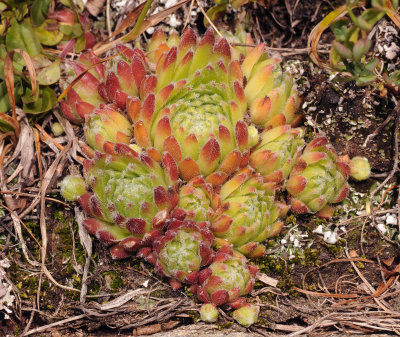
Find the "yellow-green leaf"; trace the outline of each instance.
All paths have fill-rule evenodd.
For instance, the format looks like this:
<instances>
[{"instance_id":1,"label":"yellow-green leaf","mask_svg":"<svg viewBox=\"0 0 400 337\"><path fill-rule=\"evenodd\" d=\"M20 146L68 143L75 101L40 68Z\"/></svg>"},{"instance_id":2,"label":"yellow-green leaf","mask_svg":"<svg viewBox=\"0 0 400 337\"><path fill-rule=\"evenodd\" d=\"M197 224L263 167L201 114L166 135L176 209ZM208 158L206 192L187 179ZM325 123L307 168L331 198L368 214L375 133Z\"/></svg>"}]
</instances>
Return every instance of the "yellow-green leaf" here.
<instances>
[{"instance_id":1,"label":"yellow-green leaf","mask_svg":"<svg viewBox=\"0 0 400 337\"><path fill-rule=\"evenodd\" d=\"M60 68L60 60L58 59L50 65L44 68L39 72L37 76L37 80L40 85L50 85L56 83L60 78L61 71Z\"/></svg>"},{"instance_id":2,"label":"yellow-green leaf","mask_svg":"<svg viewBox=\"0 0 400 337\"><path fill-rule=\"evenodd\" d=\"M58 44L62 39L64 35L57 27L58 24L56 20L47 19L39 26L34 28L34 30L41 43L44 45L50 46L54 46Z\"/></svg>"}]
</instances>

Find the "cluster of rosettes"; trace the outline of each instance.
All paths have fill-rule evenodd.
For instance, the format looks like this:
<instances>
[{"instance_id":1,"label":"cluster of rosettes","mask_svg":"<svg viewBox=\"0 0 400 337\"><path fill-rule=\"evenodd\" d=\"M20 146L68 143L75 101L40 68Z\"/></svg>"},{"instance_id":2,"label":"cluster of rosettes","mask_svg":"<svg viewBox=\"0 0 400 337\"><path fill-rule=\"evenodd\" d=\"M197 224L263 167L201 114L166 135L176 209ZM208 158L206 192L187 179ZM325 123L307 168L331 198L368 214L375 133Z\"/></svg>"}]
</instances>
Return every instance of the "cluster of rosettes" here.
<instances>
[{"instance_id":1,"label":"cluster of rosettes","mask_svg":"<svg viewBox=\"0 0 400 337\"><path fill-rule=\"evenodd\" d=\"M246 259L262 256L265 252L264 240L278 234L290 207L277 197L277 191L287 189L292 210L299 213L312 212L327 216L331 204L342 200L347 194L348 166L339 161L332 147L322 135L306 147L304 153L304 130L294 127L300 120L296 111L300 102L291 77L282 73L278 60L268 58L262 45L252 48L233 50L225 38L216 39L211 29L200 40L192 29L187 29L180 39L175 33L168 40L161 31L156 31L145 52L119 44L116 56L104 66L93 54L83 55L75 62L71 62L71 76L84 74L61 104L64 115L74 123L84 123L88 159L84 162L84 178L68 177L62 182L61 189L65 199L78 201L89 217L84 222L85 229L110 246L113 258L124 258L135 254L154 264L157 274L169 278L174 290L186 283L202 302L208 303L202 311L203 319L214 320L216 307L224 305L236 309L233 317L246 326L257 320L258 309L246 303L243 297L252 290L257 271Z\"/></svg>"}]
</instances>

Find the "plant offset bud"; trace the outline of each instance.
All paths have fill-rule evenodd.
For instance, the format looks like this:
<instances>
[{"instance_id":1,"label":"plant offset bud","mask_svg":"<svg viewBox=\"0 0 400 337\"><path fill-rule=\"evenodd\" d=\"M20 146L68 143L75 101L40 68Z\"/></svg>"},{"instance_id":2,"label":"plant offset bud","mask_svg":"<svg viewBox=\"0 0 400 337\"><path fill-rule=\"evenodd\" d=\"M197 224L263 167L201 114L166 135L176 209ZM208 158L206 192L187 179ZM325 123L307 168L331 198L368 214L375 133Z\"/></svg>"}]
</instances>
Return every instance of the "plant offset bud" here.
<instances>
[{"instance_id":1,"label":"plant offset bud","mask_svg":"<svg viewBox=\"0 0 400 337\"><path fill-rule=\"evenodd\" d=\"M54 135L55 136L57 137L62 135L64 133L64 129L62 125L60 123L56 122L51 125L51 129Z\"/></svg>"},{"instance_id":2,"label":"plant offset bud","mask_svg":"<svg viewBox=\"0 0 400 337\"><path fill-rule=\"evenodd\" d=\"M75 176L69 175L64 178L60 184L60 190L61 194L65 200L70 201L76 201L79 197L87 192L86 189L86 185L84 179L80 176Z\"/></svg>"},{"instance_id":3,"label":"plant offset bud","mask_svg":"<svg viewBox=\"0 0 400 337\"><path fill-rule=\"evenodd\" d=\"M206 303L208 304L203 304L200 310L200 319L206 322L216 322L218 319L218 313L219 315L217 308L214 304L210 303Z\"/></svg>"},{"instance_id":4,"label":"plant offset bud","mask_svg":"<svg viewBox=\"0 0 400 337\"><path fill-rule=\"evenodd\" d=\"M318 136L308 144L303 153L297 160L291 172L286 187L291 196L290 200L293 211L299 214L308 213L316 213L320 216L330 218L333 213L333 209L329 204L341 202L347 196L349 189L347 181L350 169L346 163L338 160L336 152L325 136Z\"/></svg>"},{"instance_id":5,"label":"plant offset bud","mask_svg":"<svg viewBox=\"0 0 400 337\"><path fill-rule=\"evenodd\" d=\"M243 326L248 327L257 322L259 313L259 307L251 304L246 303L245 305L238 309L233 312L232 316L237 322Z\"/></svg>"},{"instance_id":6,"label":"plant offset bud","mask_svg":"<svg viewBox=\"0 0 400 337\"><path fill-rule=\"evenodd\" d=\"M71 61L68 63L69 67L69 75L68 83L70 83L78 76L85 72L85 74L74 85L68 92L65 99L60 102L61 109L65 117L72 122L78 124L82 123L85 119L85 116L91 114L101 103L105 103L105 101L100 95L98 91L98 86L104 75L104 67L101 63L92 68L91 67L98 63L100 60L92 51L87 54L81 54L77 61ZM87 71L90 67L91 69Z\"/></svg>"},{"instance_id":7,"label":"plant offset bud","mask_svg":"<svg viewBox=\"0 0 400 337\"><path fill-rule=\"evenodd\" d=\"M355 156L357 157L352 158L349 164L350 170L350 176L354 179L358 181L360 181L365 180L369 178L371 173L371 168L367 158L359 156Z\"/></svg>"}]
</instances>

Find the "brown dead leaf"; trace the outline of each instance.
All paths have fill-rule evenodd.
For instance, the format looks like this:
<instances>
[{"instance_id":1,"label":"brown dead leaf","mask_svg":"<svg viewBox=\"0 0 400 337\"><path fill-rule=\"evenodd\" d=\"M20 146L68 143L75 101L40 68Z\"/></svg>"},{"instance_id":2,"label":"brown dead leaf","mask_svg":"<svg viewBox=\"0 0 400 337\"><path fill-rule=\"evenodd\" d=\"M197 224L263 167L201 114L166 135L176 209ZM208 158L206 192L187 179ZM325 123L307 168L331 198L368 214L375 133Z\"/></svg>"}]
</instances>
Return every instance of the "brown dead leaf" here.
<instances>
[{"instance_id":1,"label":"brown dead leaf","mask_svg":"<svg viewBox=\"0 0 400 337\"><path fill-rule=\"evenodd\" d=\"M18 157L20 158L20 163L23 167L22 174L22 179L23 177L28 185L35 179L36 171L36 167L34 166L35 160L34 140L32 128L28 125L26 119L20 122L20 134L17 145L12 158L14 159Z\"/></svg>"},{"instance_id":2,"label":"brown dead leaf","mask_svg":"<svg viewBox=\"0 0 400 337\"><path fill-rule=\"evenodd\" d=\"M14 94L14 78L13 59L13 55L18 52L23 58L26 64L30 79L31 83L32 95L33 97L36 93L38 86L36 78L36 74L34 65L29 55L26 51L19 49L15 49L8 52L4 60L4 73L7 90L11 105L12 109L12 118L18 123L16 111L16 104ZM19 130L18 128L14 130L18 136Z\"/></svg>"},{"instance_id":3,"label":"brown dead leaf","mask_svg":"<svg viewBox=\"0 0 400 337\"><path fill-rule=\"evenodd\" d=\"M86 8L90 14L94 16L98 16L102 11L104 6L105 0L88 0L86 4Z\"/></svg>"},{"instance_id":4,"label":"brown dead leaf","mask_svg":"<svg viewBox=\"0 0 400 337\"><path fill-rule=\"evenodd\" d=\"M256 278L265 284L274 287L276 287L278 283L278 280L275 279L270 277L263 273L258 273Z\"/></svg>"}]
</instances>

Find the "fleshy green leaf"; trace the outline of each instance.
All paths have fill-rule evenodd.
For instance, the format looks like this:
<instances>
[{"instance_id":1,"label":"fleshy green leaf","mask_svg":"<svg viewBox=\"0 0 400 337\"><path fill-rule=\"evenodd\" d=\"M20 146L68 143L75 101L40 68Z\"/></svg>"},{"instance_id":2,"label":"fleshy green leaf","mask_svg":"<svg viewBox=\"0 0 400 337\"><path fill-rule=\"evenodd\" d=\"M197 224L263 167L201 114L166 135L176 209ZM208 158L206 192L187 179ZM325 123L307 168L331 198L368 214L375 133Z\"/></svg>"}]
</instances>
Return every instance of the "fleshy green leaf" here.
<instances>
[{"instance_id":1,"label":"fleshy green leaf","mask_svg":"<svg viewBox=\"0 0 400 337\"><path fill-rule=\"evenodd\" d=\"M39 85L50 85L56 83L60 78L61 71L60 66L60 60L58 59L50 65L44 68L38 73L37 78Z\"/></svg>"},{"instance_id":2,"label":"fleshy green leaf","mask_svg":"<svg viewBox=\"0 0 400 337\"><path fill-rule=\"evenodd\" d=\"M28 52L29 56L33 57L41 53L41 47L40 42L28 20L26 20L22 23L18 23L15 19L11 20L11 25L7 32L6 39L6 45L8 51L15 49L20 49L24 50Z\"/></svg>"},{"instance_id":3,"label":"fleshy green leaf","mask_svg":"<svg viewBox=\"0 0 400 337\"><path fill-rule=\"evenodd\" d=\"M50 7L51 1L52 0L34 0L33 4L32 5L30 15L32 24L35 26L38 26L42 24L46 18Z\"/></svg>"},{"instance_id":4,"label":"fleshy green leaf","mask_svg":"<svg viewBox=\"0 0 400 337\"><path fill-rule=\"evenodd\" d=\"M38 98L35 102L23 105L23 110L25 113L36 114L48 111L56 104L56 95L54 91L50 88L48 87L41 87L39 91Z\"/></svg>"},{"instance_id":5,"label":"fleshy green leaf","mask_svg":"<svg viewBox=\"0 0 400 337\"><path fill-rule=\"evenodd\" d=\"M335 21L330 25L330 29L331 29L335 36L335 39L340 42L344 42L345 40L346 34L348 29L347 28L349 21L347 18L340 18Z\"/></svg>"},{"instance_id":6,"label":"fleshy green leaf","mask_svg":"<svg viewBox=\"0 0 400 337\"><path fill-rule=\"evenodd\" d=\"M58 44L62 39L64 35L60 30L53 28L58 24L56 20L47 19L39 26L34 28L34 30L41 43L44 45L50 46L54 46Z\"/></svg>"},{"instance_id":7,"label":"fleshy green leaf","mask_svg":"<svg viewBox=\"0 0 400 337\"><path fill-rule=\"evenodd\" d=\"M356 42L353 47L353 60L358 61L360 61L362 57L366 55L371 46L371 41L366 38L362 39L361 39Z\"/></svg>"},{"instance_id":8,"label":"fleshy green leaf","mask_svg":"<svg viewBox=\"0 0 400 337\"><path fill-rule=\"evenodd\" d=\"M367 85L375 81L376 77L375 75L372 75L368 76L363 76L356 79L356 85L361 85L359 86Z\"/></svg>"}]
</instances>

